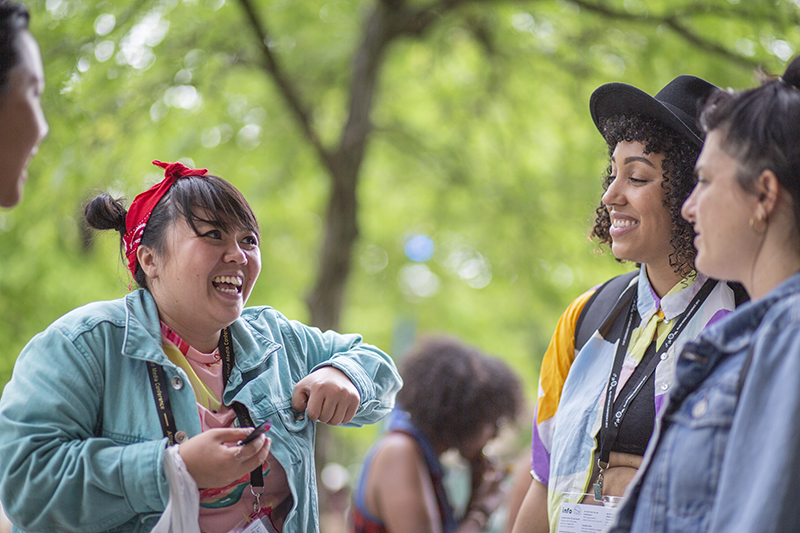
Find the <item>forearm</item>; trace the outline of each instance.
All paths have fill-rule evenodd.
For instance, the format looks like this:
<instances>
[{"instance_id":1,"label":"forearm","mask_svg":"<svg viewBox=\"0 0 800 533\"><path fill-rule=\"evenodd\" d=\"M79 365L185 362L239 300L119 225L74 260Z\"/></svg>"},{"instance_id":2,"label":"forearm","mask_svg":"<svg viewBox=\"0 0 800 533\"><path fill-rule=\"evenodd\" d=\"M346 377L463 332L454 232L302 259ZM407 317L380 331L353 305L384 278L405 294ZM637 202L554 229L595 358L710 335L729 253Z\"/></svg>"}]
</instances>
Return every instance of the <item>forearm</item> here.
<instances>
[{"instance_id":1,"label":"forearm","mask_svg":"<svg viewBox=\"0 0 800 533\"><path fill-rule=\"evenodd\" d=\"M9 452L8 448L15 446L14 441L3 445L0 451L4 461L0 475L2 491L1 496L7 514L23 529L42 532L53 530L83 532L104 530L124 523L138 515L163 511L169 493L168 484L161 464L165 442L157 441L121 446L112 444L108 439L92 438L81 442L71 441L52 446L38 448L18 443L20 453Z\"/></svg>"},{"instance_id":2,"label":"forearm","mask_svg":"<svg viewBox=\"0 0 800 533\"><path fill-rule=\"evenodd\" d=\"M511 533L549 533L549 523L547 509L547 487L538 481L534 479L531 484L519 510Z\"/></svg>"}]
</instances>

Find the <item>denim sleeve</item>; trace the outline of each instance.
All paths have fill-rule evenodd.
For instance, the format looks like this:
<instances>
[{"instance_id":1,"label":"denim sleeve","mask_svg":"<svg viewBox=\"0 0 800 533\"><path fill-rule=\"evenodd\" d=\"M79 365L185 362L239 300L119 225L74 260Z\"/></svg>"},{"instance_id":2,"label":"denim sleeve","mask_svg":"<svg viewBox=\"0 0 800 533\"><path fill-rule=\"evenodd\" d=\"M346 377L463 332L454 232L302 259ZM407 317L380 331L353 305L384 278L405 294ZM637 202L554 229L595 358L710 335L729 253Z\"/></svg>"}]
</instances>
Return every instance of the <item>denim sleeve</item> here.
<instances>
[{"instance_id":1,"label":"denim sleeve","mask_svg":"<svg viewBox=\"0 0 800 533\"><path fill-rule=\"evenodd\" d=\"M709 531L716 532L744 531L779 532L795 530L800 522L800 507L797 503L797 481L800 477L800 374L800 326L796 321L788 327L772 324L759 332L753 340L753 358L739 399L723 461Z\"/></svg>"},{"instance_id":2,"label":"denim sleeve","mask_svg":"<svg viewBox=\"0 0 800 533\"><path fill-rule=\"evenodd\" d=\"M291 321L281 317L291 330L289 337L297 344L296 348L304 355L309 372L325 366L332 366L344 372L358 390L360 397L360 404L357 412L352 421L343 425L356 427L377 422L390 412L394 407L396 394L403 384L392 359L385 353L374 346L362 342L361 336L356 334L340 334L333 331L322 332L317 328L308 326L296 321Z\"/></svg>"},{"instance_id":3,"label":"denim sleeve","mask_svg":"<svg viewBox=\"0 0 800 533\"><path fill-rule=\"evenodd\" d=\"M28 344L17 360L12 378L4 389L0 404L0 498L9 517L22 529L37 531L104 531L124 523L141 514L162 512L168 498L168 483L162 467L165 440L120 445L107 438L96 436L101 421L103 389L114 384L106 383L100 362L80 341L68 338L67 333L51 326Z\"/></svg>"}]
</instances>

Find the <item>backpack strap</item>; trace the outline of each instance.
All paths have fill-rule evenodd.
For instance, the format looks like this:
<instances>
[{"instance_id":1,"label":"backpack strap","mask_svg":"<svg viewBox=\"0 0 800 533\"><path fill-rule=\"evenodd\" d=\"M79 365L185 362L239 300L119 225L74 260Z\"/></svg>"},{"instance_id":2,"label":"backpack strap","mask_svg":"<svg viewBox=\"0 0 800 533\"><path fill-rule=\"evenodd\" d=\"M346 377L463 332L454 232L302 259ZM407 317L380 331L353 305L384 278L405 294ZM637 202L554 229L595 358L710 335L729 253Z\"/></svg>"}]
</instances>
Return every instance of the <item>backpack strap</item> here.
<instances>
[{"instance_id":1,"label":"backpack strap","mask_svg":"<svg viewBox=\"0 0 800 533\"><path fill-rule=\"evenodd\" d=\"M620 297L630 284L631 280L639 275L639 269L613 278L601 285L589 298L578 316L575 329L575 348L578 352L601 326Z\"/></svg>"}]
</instances>

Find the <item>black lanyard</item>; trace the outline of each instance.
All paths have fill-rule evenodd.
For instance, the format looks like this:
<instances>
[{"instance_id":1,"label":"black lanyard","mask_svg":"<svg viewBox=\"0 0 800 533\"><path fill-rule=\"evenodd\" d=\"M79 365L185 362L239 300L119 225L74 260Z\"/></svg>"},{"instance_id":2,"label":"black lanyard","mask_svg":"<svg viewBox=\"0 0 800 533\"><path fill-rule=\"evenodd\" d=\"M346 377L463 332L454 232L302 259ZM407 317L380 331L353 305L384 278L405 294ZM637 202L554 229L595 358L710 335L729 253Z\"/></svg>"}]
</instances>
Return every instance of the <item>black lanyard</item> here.
<instances>
[{"instance_id":1,"label":"black lanyard","mask_svg":"<svg viewBox=\"0 0 800 533\"><path fill-rule=\"evenodd\" d=\"M149 376L152 390L162 429L163 435L169 439L170 446L175 444L176 427L167 389L165 385L167 381L164 369L155 363L147 362ZM226 386L231 374L234 362L234 356L229 327L221 331L218 347L222 362L223 378L223 391ZM231 406L236 414L241 427L254 427L253 422L246 407L239 402L233 402ZM260 488L264 486L262 469L260 465L251 472L251 486Z\"/></svg>"},{"instance_id":2,"label":"black lanyard","mask_svg":"<svg viewBox=\"0 0 800 533\"><path fill-rule=\"evenodd\" d=\"M598 465L607 464L610 456L610 452L618 436L621 422L625 415L630 404L643 387L655 370L661 359L661 355L667 352L686 325L700 307L716 285L716 281L708 279L704 284L681 315L675 318L678 322L670 332L660 348L650 360L640 378L631 391L623 400L618 408L615 396L619 381L620 372L625 358L632 331L633 318L636 311L638 286L634 285L627 290L620 299L622 303L617 309L621 309L630 301L624 332L618 343L616 354L606 390L606 397L603 414ZM615 319L619 313L613 313L611 319Z\"/></svg>"}]
</instances>

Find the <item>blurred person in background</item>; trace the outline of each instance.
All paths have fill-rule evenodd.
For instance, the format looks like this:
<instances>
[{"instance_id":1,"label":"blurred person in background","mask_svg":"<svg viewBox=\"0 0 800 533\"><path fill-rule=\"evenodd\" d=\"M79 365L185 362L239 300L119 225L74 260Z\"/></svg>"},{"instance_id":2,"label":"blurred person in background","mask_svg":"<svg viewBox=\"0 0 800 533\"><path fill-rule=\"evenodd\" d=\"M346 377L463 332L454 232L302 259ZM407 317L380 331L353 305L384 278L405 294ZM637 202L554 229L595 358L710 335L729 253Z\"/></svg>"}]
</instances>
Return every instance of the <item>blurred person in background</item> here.
<instances>
[{"instance_id":1,"label":"blurred person in background","mask_svg":"<svg viewBox=\"0 0 800 533\"><path fill-rule=\"evenodd\" d=\"M501 485L507 471L483 454L484 448L497 434L500 426L515 419L522 406L521 386L517 376L503 361L486 355L454 338L437 336L423 338L400 364L404 387L398 394L398 409L390 416L387 433L374 444L364 461L351 509L352 530L356 533L454 533L478 532L485 528L490 517L503 501L505 493ZM456 516L445 490L440 456L449 450L455 450L470 465L471 481L469 500L464 516Z\"/></svg>"},{"instance_id":2,"label":"blurred person in background","mask_svg":"<svg viewBox=\"0 0 800 533\"><path fill-rule=\"evenodd\" d=\"M0 207L10 208L19 203L27 176L27 166L38 150L38 146L48 133L48 126L40 104L45 81L41 55L37 42L28 30L29 16L27 9L19 3L0 0Z\"/></svg>"}]
</instances>

